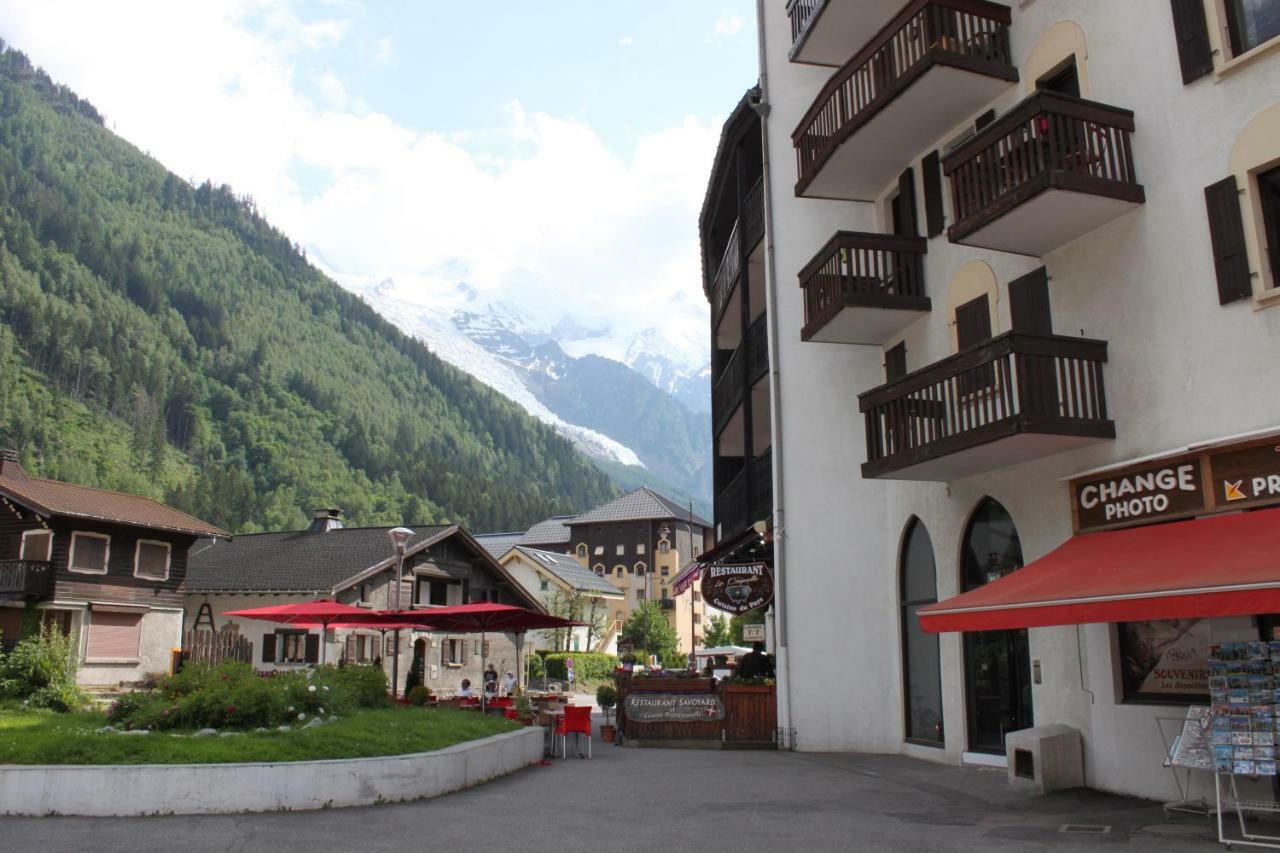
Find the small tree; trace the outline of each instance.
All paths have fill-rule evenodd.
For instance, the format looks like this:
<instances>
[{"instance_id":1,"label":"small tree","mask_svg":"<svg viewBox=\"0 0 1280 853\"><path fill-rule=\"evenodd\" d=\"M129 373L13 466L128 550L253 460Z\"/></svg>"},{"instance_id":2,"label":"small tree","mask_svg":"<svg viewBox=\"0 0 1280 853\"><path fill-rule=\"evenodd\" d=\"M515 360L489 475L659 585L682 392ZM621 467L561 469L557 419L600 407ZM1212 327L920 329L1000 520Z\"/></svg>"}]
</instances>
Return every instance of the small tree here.
<instances>
[{"instance_id":1,"label":"small tree","mask_svg":"<svg viewBox=\"0 0 1280 853\"><path fill-rule=\"evenodd\" d=\"M706 648L718 647L732 644L733 632L729 618L720 614L710 616L707 629L704 634L703 643Z\"/></svg>"},{"instance_id":2,"label":"small tree","mask_svg":"<svg viewBox=\"0 0 1280 853\"><path fill-rule=\"evenodd\" d=\"M547 602L548 611L554 616L586 623L587 627L587 647L581 651L591 651L592 639L603 635L604 613L598 606L597 600L577 591L567 591L556 589ZM542 636L552 647L553 651L571 651L572 628L547 629Z\"/></svg>"},{"instance_id":3,"label":"small tree","mask_svg":"<svg viewBox=\"0 0 1280 853\"><path fill-rule=\"evenodd\" d=\"M637 652L644 652L646 664L650 655L656 655L660 661L666 661L673 658L679 643L678 634L668 621L664 612L657 601L645 601L629 616L621 631L621 638L632 643Z\"/></svg>"}]
</instances>

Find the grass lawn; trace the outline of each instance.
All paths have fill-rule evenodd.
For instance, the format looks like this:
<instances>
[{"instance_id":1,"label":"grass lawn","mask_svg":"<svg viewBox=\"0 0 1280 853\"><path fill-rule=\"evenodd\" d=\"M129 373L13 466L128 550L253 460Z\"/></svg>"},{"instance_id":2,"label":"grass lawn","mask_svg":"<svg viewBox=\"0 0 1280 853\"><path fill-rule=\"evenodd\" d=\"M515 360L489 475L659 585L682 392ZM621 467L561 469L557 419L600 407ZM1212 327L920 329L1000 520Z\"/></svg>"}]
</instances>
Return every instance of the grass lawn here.
<instances>
[{"instance_id":1,"label":"grass lawn","mask_svg":"<svg viewBox=\"0 0 1280 853\"><path fill-rule=\"evenodd\" d=\"M148 735L97 734L96 730L106 724L101 713L60 714L19 712L0 712L0 764L157 764L294 761L404 754L434 750L520 728L519 724L501 717L445 708L396 707L358 712L314 729L195 738L186 733L154 732Z\"/></svg>"}]
</instances>

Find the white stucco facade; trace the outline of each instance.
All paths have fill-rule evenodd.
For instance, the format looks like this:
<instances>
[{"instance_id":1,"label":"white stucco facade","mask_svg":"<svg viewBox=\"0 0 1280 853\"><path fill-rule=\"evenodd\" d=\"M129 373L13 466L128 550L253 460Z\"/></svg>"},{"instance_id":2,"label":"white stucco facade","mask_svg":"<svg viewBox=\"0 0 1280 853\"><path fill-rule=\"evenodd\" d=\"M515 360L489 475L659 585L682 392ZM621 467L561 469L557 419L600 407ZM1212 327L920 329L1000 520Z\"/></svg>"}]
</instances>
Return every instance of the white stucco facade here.
<instances>
[{"instance_id":1,"label":"white stucco facade","mask_svg":"<svg viewBox=\"0 0 1280 853\"><path fill-rule=\"evenodd\" d=\"M785 653L791 726L798 749L897 752L959 763L968 749L962 637L944 633L940 646L945 745L936 748L905 743L899 557L902 537L912 517L925 524L933 547L939 601L960 593L961 540L973 509L988 495L1009 510L1028 564L1072 537L1072 517L1066 478L1082 472L1234 435L1280 427L1280 314L1247 213L1255 297L1220 306L1203 189L1230 175L1280 161L1280 135L1257 132L1280 115L1280 53L1263 48L1184 86L1169 4L1161 0L1087 4L1065 0L1023 0L1012 5L1010 40L1021 82L941 136L901 156L901 168L913 167L921 200L921 157L944 146L989 108L1001 115L1033 91L1037 75L1074 53L1085 99L1134 110L1133 156L1146 204L1040 258L952 244L945 234L928 239L924 278L933 309L881 346L801 342L805 308L796 274L838 230L887 233L884 199L898 184L884 185L880 204L798 198L793 132L835 69L790 62L791 30L784 2L760 2L771 231L773 314L777 337L773 393L779 397L775 483L777 546L785 550ZM956 353L953 310L972 277L960 272L975 261L988 265L995 278L993 335L1011 330L1007 283L1041 266L1047 267L1055 333L1107 341L1106 394L1116 438L993 472L942 483L863 479L867 443L857 395L884 384L885 348L905 341L909 372ZM1128 703L1121 694L1114 625L1031 629L1030 657L1041 673L1032 690L1035 724L1064 723L1082 732L1087 785L1156 799L1176 796L1156 718L1180 715L1186 708ZM1208 0L1211 37L1220 46L1214 0ZM954 222L949 186L943 181L947 223Z\"/></svg>"}]
</instances>

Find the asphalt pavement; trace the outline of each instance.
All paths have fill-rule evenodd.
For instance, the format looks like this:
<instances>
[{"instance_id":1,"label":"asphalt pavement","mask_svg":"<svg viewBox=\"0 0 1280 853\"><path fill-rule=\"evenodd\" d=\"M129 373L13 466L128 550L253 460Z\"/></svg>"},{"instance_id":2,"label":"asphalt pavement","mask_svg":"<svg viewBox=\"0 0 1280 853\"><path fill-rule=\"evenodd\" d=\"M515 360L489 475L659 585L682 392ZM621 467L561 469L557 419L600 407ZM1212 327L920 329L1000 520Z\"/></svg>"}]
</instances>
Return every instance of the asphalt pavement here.
<instances>
[{"instance_id":1,"label":"asphalt pavement","mask_svg":"<svg viewBox=\"0 0 1280 853\"><path fill-rule=\"evenodd\" d=\"M593 759L557 759L470 790L427 801L362 808L253 815L108 819L64 818L0 818L0 851L93 851L131 853L201 853L205 851L271 851L275 853L326 851L501 851L573 853L577 851L877 851L1158 851L1170 853L1219 850L1207 819L1183 815L1167 819L1159 805L1082 790L1037 797L1010 790L1000 770L940 766L903 757L772 752L650 749L609 746L595 741Z\"/></svg>"}]
</instances>

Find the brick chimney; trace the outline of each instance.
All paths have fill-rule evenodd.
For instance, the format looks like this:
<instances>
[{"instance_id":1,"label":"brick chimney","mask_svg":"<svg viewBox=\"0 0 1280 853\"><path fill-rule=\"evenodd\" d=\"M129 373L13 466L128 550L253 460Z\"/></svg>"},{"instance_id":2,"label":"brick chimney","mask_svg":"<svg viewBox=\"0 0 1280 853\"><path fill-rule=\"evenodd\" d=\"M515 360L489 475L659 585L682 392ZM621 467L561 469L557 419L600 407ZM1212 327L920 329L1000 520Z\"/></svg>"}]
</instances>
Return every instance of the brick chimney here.
<instances>
[{"instance_id":1,"label":"brick chimney","mask_svg":"<svg viewBox=\"0 0 1280 853\"><path fill-rule=\"evenodd\" d=\"M342 510L337 508L317 508L312 510L312 520L308 528L308 532L315 533L326 533L332 530L343 529L344 525L341 520Z\"/></svg>"},{"instance_id":2,"label":"brick chimney","mask_svg":"<svg viewBox=\"0 0 1280 853\"><path fill-rule=\"evenodd\" d=\"M6 476L15 477L26 476L20 464L17 449L9 448L0 449L0 476Z\"/></svg>"}]
</instances>

